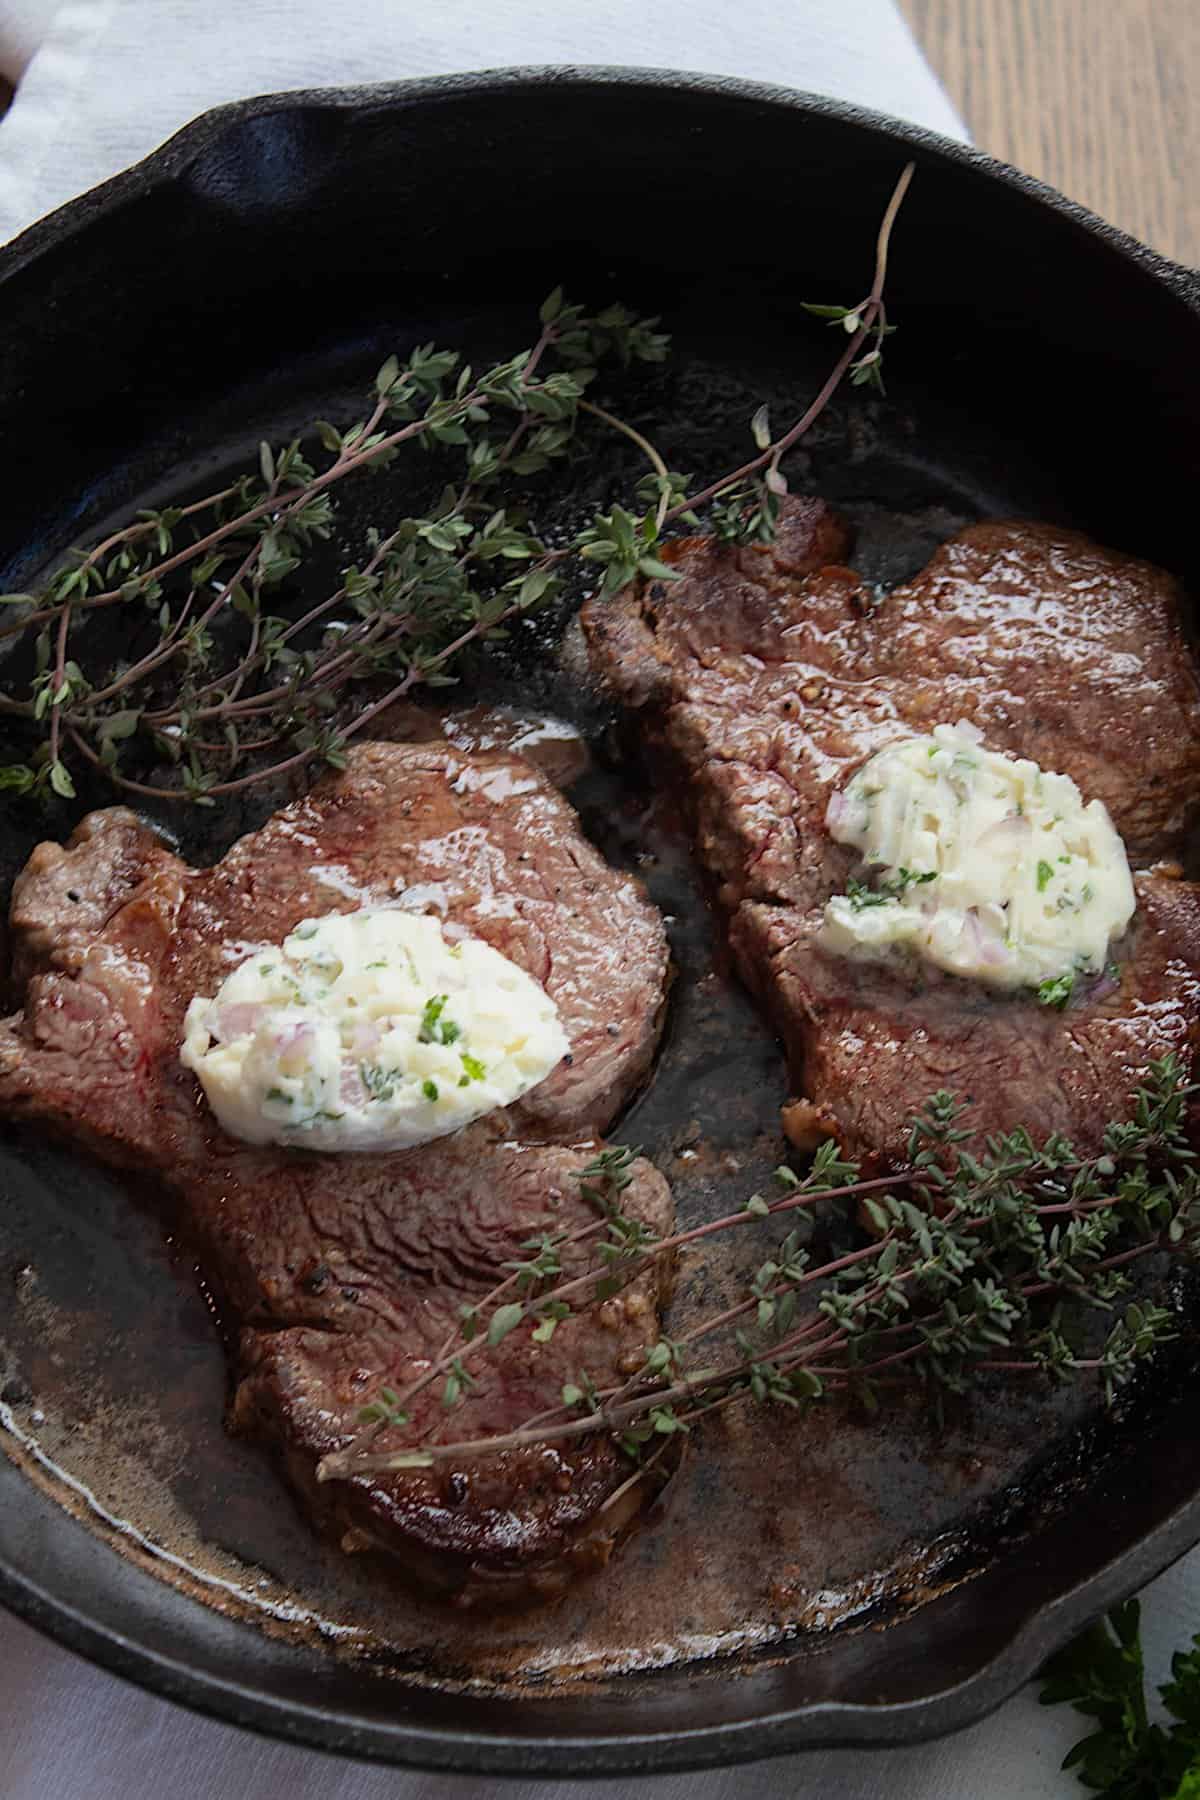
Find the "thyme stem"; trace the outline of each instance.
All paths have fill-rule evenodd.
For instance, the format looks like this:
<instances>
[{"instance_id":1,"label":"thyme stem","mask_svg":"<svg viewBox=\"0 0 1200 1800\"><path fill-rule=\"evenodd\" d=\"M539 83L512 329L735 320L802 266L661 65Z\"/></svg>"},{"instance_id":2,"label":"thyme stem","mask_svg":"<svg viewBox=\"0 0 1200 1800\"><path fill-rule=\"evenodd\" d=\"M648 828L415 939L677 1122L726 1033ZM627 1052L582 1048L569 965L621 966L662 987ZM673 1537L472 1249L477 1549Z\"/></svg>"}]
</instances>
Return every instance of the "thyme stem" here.
<instances>
[{"instance_id":1,"label":"thyme stem","mask_svg":"<svg viewBox=\"0 0 1200 1800\"><path fill-rule=\"evenodd\" d=\"M457 354L422 345L403 363L387 359L365 418L344 432L319 421L311 429L334 459L321 470L306 461L299 438L280 452L260 445L260 471L194 502L146 514L67 561L35 596L5 595L23 610L0 625L0 639L36 633L38 667L27 697L0 693L0 714L45 728L31 760L0 769L0 787L11 793L74 792L62 745L127 793L206 803L323 760L339 765L342 745L423 684L439 680L467 645L491 638L556 592L569 559L600 566L604 595L641 576L669 580L673 570L658 556L664 529L704 499L728 494L746 474L765 469L773 494L784 490L778 462L829 402L866 337L882 342L884 283L890 234L912 171L907 168L896 185L877 235L874 285L851 341L802 418L751 462L684 501L685 477L673 475L648 435L583 392L604 357L662 361L668 340L618 305L590 317L555 293L546 300L533 347L481 374L459 366ZM294 618L266 613L268 591L301 563L310 540L330 536L335 515L332 493L349 475L385 465L400 449L418 442L440 449L461 446L466 468L424 519L403 519L373 541L365 566L343 569L336 587ZM593 420L628 439L648 461L652 502L640 517L616 505L552 549L527 529L523 507L489 511L499 478L533 475L567 452L578 424ZM84 669L69 659L70 642L94 648L75 628L90 615L118 605L135 607L139 636L159 600L157 640L125 666ZM713 518L720 535L760 539L773 533L777 499L753 518ZM154 782L128 764L130 738L171 756L171 781ZM489 428L499 410L516 414L510 429L494 439ZM352 712L354 686L370 681L369 704ZM169 588L186 570L191 584L175 605ZM353 623L331 618L342 605L359 614Z\"/></svg>"},{"instance_id":2,"label":"thyme stem","mask_svg":"<svg viewBox=\"0 0 1200 1800\"><path fill-rule=\"evenodd\" d=\"M825 410L871 333L881 310L890 241L896 218L914 173L915 165L910 162L904 168L889 200L877 238L874 281L867 300L858 311L861 322L814 399L792 426L757 456L666 511L663 522L670 522L685 512L699 508L741 482L765 469L778 469L781 459L808 431Z\"/></svg>"},{"instance_id":3,"label":"thyme stem","mask_svg":"<svg viewBox=\"0 0 1200 1800\"><path fill-rule=\"evenodd\" d=\"M989 1142L986 1157L958 1158L960 1108L950 1095L936 1095L913 1121L910 1170L864 1183L832 1146L819 1150L812 1175L797 1191L643 1245L637 1227L615 1207L633 1152L605 1151L594 1166L608 1230L598 1265L537 1290L492 1334L442 1346L441 1368L481 1356L521 1323L561 1317L626 1286L661 1256L685 1249L720 1231L805 1205L863 1195L887 1222L875 1239L812 1267L794 1231L759 1270L748 1295L647 1351L643 1366L619 1383L567 1385L559 1405L543 1407L512 1430L448 1441L436 1415L421 1426L419 1442L376 1451L359 1436L322 1462L319 1479L388 1472L606 1432L636 1459L642 1445L746 1397L797 1405L826 1391L865 1387L912 1367L927 1381L959 1386L979 1373L1100 1374L1110 1395L1172 1331L1171 1314L1148 1302L1129 1303L1115 1318L1102 1352L1089 1354L1069 1345L1060 1325L1062 1307L1110 1308L1127 1286L1126 1267L1154 1252L1200 1253L1200 1177L1184 1132L1190 1088L1174 1055L1151 1064L1128 1120L1109 1125L1102 1154L1082 1159L1060 1138L1039 1150L1019 1131ZM698 1369L684 1361L699 1341L739 1325L750 1312L758 1315L752 1330L735 1330L737 1353ZM817 1289L816 1308L794 1316L799 1295ZM1048 1294L1058 1302L1044 1324L1032 1310ZM432 1371L410 1383L404 1399L416 1399ZM486 1324L490 1301L473 1310L476 1330ZM920 1205L896 1195L915 1186ZM586 1226L574 1242L598 1235Z\"/></svg>"}]
</instances>

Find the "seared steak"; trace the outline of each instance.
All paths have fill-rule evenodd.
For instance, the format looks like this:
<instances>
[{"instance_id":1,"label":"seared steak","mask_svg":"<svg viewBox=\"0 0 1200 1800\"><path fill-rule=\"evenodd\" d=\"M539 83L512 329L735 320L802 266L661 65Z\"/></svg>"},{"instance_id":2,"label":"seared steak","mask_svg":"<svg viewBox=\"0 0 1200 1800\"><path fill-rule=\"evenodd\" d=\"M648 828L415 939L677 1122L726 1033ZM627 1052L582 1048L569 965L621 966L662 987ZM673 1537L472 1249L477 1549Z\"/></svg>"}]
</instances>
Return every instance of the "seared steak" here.
<instances>
[{"instance_id":1,"label":"seared steak","mask_svg":"<svg viewBox=\"0 0 1200 1800\"><path fill-rule=\"evenodd\" d=\"M563 1147L494 1138L484 1121L456 1137L330 1176L327 1161L282 1176L276 1159L242 1158L225 1207L207 1206L208 1260L238 1286L243 1329L235 1417L283 1446L293 1480L319 1521L341 1532L347 1549L376 1545L400 1557L411 1577L465 1604L546 1598L576 1575L605 1563L621 1531L652 1491L636 1482L621 1493L634 1469L607 1436L514 1451L390 1477L364 1476L316 1484L316 1462L345 1444L358 1409L386 1384L400 1391L427 1366L459 1322L459 1307L498 1284L541 1232L571 1232L596 1221L595 1209L580 1197L577 1177L600 1146L586 1143ZM559 1404L562 1386L585 1369L601 1386L623 1381L658 1335L658 1281L647 1274L613 1298L560 1322L550 1343L534 1343L526 1326L466 1365L480 1383L453 1412L442 1408L443 1377L416 1398L408 1427L374 1438L371 1449L411 1448L415 1440L463 1441L511 1429ZM621 1204L662 1234L671 1227L668 1185L642 1161ZM287 1263L264 1258L263 1245L288 1247Z\"/></svg>"},{"instance_id":2,"label":"seared steak","mask_svg":"<svg viewBox=\"0 0 1200 1800\"><path fill-rule=\"evenodd\" d=\"M1098 1153L1106 1123L1122 1110L1150 1059L1174 1050L1188 1062L1200 1041L1200 892L1195 885L1147 875L1136 879L1138 910L1112 977L1091 983L1091 993L1061 1012L1023 997L1005 998L934 970L909 979L890 969L825 954L814 941L820 915L750 901L737 910L730 928L739 966L777 1024L805 1102L784 1112L789 1133L803 1148L834 1135L850 1154L882 1169L903 1165L912 1110L940 1088L954 1092L971 1107L967 1122L983 1137L1024 1123L1037 1141L1062 1131L1086 1153Z\"/></svg>"},{"instance_id":3,"label":"seared steak","mask_svg":"<svg viewBox=\"0 0 1200 1800\"><path fill-rule=\"evenodd\" d=\"M645 1075L656 1043L667 962L664 926L632 877L614 873L580 834L572 808L526 761L507 754L473 755L439 744L361 746L342 777L326 781L240 842L210 871L189 870L128 812L119 808L85 818L67 849L43 843L15 884L11 918L17 974L30 983L26 1033L80 1055L105 1027L100 1017L115 981L122 1015L137 1009L120 1054L140 1070L148 1053L172 1060L180 1042L182 1014L193 993L212 994L231 967L256 947L279 942L304 917L389 902L451 918L526 968L557 1002L572 1056L512 1112L518 1123L542 1136L602 1131ZM19 1070L7 1076L2 1103L43 1112L71 1104L70 1095L48 1097L30 1077L28 1099ZM139 1088L121 1101L138 1155L157 1138ZM121 972L132 954L154 958L155 994L132 993ZM122 900L121 938L114 942L111 921ZM84 1094L90 1129L106 1130ZM194 1084L179 1074L189 1098Z\"/></svg>"},{"instance_id":4,"label":"seared steak","mask_svg":"<svg viewBox=\"0 0 1200 1800\"><path fill-rule=\"evenodd\" d=\"M1036 1131L1065 1130L1087 1143L1123 1101L1150 1057L1194 1046L1200 1026L1200 902L1191 886L1143 879L1116 991L1095 987L1060 1014L1027 998L999 998L953 977L910 984L893 972L824 954L814 940L825 900L843 889L856 859L824 829L828 797L869 754L937 723L971 719L990 747L1071 775L1086 796L1104 799L1136 865L1175 850L1200 797L1200 691L1182 632L1176 584L1163 572L1053 527L1008 523L975 525L941 548L921 575L881 598L830 558L844 554L847 535L820 501L788 500L775 547L731 550L705 539L683 540L666 552L683 576L677 583L643 582L583 612L594 665L607 684L634 709L688 792L700 853L731 916L731 944L747 983L764 997L785 1041L802 1103L788 1118L801 1142L835 1132L852 1152L893 1165L902 1158L905 1116L942 1086L970 1096L981 1131L1025 1121Z\"/></svg>"},{"instance_id":5,"label":"seared steak","mask_svg":"<svg viewBox=\"0 0 1200 1800\"><path fill-rule=\"evenodd\" d=\"M242 1332L235 1418L266 1430L324 1519L394 1553L418 1578L459 1598L537 1596L604 1554L644 1491L636 1486L606 1507L630 1470L607 1442L434 1470L314 1486L317 1460L349 1439L358 1409L384 1385L401 1390L447 1336L462 1303L495 1287L531 1236L576 1229L594 1217L575 1179L597 1150L594 1140L645 1074L656 1041L667 964L663 926L632 878L612 871L582 838L570 806L520 757L464 754L450 745L369 745L353 751L347 768L234 846L212 870L191 870L123 808L89 816L66 847L40 845L14 889L12 922L25 1010L0 1026L0 1109L46 1122L118 1164L156 1172L178 1195L178 1219ZM573 1056L514 1109L491 1115L460 1136L386 1157L251 1149L224 1136L178 1056L184 1011L193 993L212 994L231 965L262 943L277 943L303 918L368 902L432 908L496 946L544 984L558 1004ZM607 1304L602 1319L567 1320L545 1345L518 1329L480 1363L480 1385L461 1410L444 1414L431 1387L413 1425L466 1438L504 1431L557 1401L562 1384L580 1369L615 1379L656 1333L656 1291L648 1279ZM670 1193L652 1167L637 1165L628 1208L662 1231L670 1224Z\"/></svg>"}]
</instances>

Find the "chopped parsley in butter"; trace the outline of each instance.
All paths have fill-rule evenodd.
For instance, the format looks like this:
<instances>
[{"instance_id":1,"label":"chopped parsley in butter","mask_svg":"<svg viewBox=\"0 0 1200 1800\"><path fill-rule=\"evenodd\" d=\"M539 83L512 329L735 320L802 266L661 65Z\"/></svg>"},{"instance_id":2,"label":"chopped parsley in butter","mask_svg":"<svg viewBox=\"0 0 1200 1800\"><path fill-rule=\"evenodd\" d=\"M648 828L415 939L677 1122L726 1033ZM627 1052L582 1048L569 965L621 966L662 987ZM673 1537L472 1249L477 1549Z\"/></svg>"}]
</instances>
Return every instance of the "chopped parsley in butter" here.
<instances>
[{"instance_id":1,"label":"chopped parsley in butter","mask_svg":"<svg viewBox=\"0 0 1200 1800\"><path fill-rule=\"evenodd\" d=\"M193 998L186 1016L181 1061L196 1074L219 1123L231 1135L254 1144L275 1143L323 1151L387 1152L441 1137L530 1091L555 1068L569 1048L555 1005L540 984L501 953L473 936L447 942L439 919L395 909L366 909L302 921L276 951L256 951L225 979L215 996Z\"/></svg>"},{"instance_id":2,"label":"chopped parsley in butter","mask_svg":"<svg viewBox=\"0 0 1200 1800\"><path fill-rule=\"evenodd\" d=\"M1076 976L1100 974L1108 959L1109 945L1127 929L1136 901L1124 846L1100 800L1085 802L1072 779L986 749L977 727L962 723L936 726L931 735L905 739L874 755L830 801L825 820L832 837L859 850L866 868L826 905L820 940L827 951L878 960L906 950L947 972L1003 989L1034 988L1050 1004L1063 1005Z\"/></svg>"}]
</instances>

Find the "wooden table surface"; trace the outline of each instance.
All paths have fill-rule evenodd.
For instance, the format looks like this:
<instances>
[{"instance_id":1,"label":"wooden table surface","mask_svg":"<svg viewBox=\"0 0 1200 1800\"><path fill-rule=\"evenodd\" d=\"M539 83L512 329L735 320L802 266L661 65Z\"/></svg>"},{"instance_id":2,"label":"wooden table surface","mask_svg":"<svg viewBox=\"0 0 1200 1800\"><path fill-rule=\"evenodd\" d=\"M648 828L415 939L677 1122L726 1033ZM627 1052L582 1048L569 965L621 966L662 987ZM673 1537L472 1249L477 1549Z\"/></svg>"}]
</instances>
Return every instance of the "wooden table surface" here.
<instances>
[{"instance_id":1,"label":"wooden table surface","mask_svg":"<svg viewBox=\"0 0 1200 1800\"><path fill-rule=\"evenodd\" d=\"M924 50L980 147L1037 175L1170 256L1200 267L1200 0L899 0Z\"/></svg>"}]
</instances>

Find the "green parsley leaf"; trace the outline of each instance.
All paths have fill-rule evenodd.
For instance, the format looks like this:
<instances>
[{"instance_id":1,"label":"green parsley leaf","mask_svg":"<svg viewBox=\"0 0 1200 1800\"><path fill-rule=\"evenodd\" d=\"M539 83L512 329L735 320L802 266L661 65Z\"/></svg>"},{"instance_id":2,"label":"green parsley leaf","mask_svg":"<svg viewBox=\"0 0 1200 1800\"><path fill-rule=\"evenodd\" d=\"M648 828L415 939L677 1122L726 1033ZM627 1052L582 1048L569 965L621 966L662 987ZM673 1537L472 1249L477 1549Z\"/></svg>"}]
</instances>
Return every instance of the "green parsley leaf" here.
<instances>
[{"instance_id":1,"label":"green parsley leaf","mask_svg":"<svg viewBox=\"0 0 1200 1800\"><path fill-rule=\"evenodd\" d=\"M1114 1800L1192 1800L1200 1791L1200 1637L1193 1639L1190 1651L1177 1653L1172 1662L1172 1679L1159 1690L1171 1723L1151 1722L1146 1694L1138 1601L1131 1600L1092 1626L1045 1666L1042 1704L1070 1703L1096 1727L1067 1754L1063 1767L1074 1769L1082 1785Z\"/></svg>"},{"instance_id":2,"label":"green parsley leaf","mask_svg":"<svg viewBox=\"0 0 1200 1800\"><path fill-rule=\"evenodd\" d=\"M425 1003L418 1034L420 1041L428 1043L438 1041L435 1035L439 1024L441 1014L448 1000L448 995L431 996Z\"/></svg>"},{"instance_id":3,"label":"green parsley leaf","mask_svg":"<svg viewBox=\"0 0 1200 1800\"><path fill-rule=\"evenodd\" d=\"M448 996L444 994L430 997L425 1004L418 1033L419 1042L449 1045L461 1037L461 1026L443 1016Z\"/></svg>"},{"instance_id":4,"label":"green parsley leaf","mask_svg":"<svg viewBox=\"0 0 1200 1800\"><path fill-rule=\"evenodd\" d=\"M371 1100L383 1102L392 1098L395 1091L396 1071L386 1069L376 1064L360 1063L359 1068L359 1076Z\"/></svg>"},{"instance_id":5,"label":"green parsley leaf","mask_svg":"<svg viewBox=\"0 0 1200 1800\"><path fill-rule=\"evenodd\" d=\"M1075 972L1069 972L1057 978L1048 979L1039 984L1035 990L1038 1003L1061 1011L1065 1008L1072 995L1075 982Z\"/></svg>"},{"instance_id":6,"label":"green parsley leaf","mask_svg":"<svg viewBox=\"0 0 1200 1800\"><path fill-rule=\"evenodd\" d=\"M437 1084L431 1079L427 1078L422 1083L422 1087L421 1091L425 1098L431 1102L436 1102L439 1097L439 1090Z\"/></svg>"},{"instance_id":7,"label":"green parsley leaf","mask_svg":"<svg viewBox=\"0 0 1200 1800\"><path fill-rule=\"evenodd\" d=\"M896 896L872 889L854 877L850 877L847 886L847 896L854 911L859 911L871 907L884 905Z\"/></svg>"},{"instance_id":8,"label":"green parsley leaf","mask_svg":"<svg viewBox=\"0 0 1200 1800\"><path fill-rule=\"evenodd\" d=\"M902 897L909 887L925 885L938 879L938 870L920 872L901 867L896 876L883 879L875 890L853 877L848 880L847 895L853 909L857 911L869 907L882 905Z\"/></svg>"},{"instance_id":9,"label":"green parsley leaf","mask_svg":"<svg viewBox=\"0 0 1200 1800\"><path fill-rule=\"evenodd\" d=\"M1043 892L1053 878L1054 872L1052 865L1044 860L1039 860L1037 867L1037 892Z\"/></svg>"}]
</instances>

